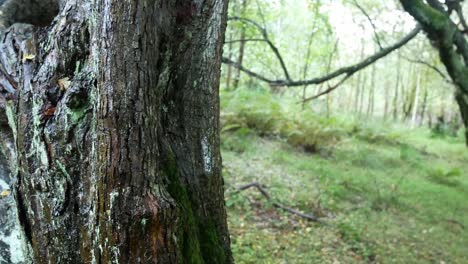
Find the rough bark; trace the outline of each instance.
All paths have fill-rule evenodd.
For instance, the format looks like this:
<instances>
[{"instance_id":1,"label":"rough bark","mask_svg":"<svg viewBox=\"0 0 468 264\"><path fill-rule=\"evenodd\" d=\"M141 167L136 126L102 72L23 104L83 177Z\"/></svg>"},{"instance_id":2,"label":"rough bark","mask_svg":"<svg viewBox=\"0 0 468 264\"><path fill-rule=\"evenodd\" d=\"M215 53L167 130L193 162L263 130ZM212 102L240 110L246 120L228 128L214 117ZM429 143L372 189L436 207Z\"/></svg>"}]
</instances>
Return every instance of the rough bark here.
<instances>
[{"instance_id":1,"label":"rough bark","mask_svg":"<svg viewBox=\"0 0 468 264\"><path fill-rule=\"evenodd\" d=\"M462 119L464 123L465 129L465 138L467 139L466 141L467 147L468 145L468 100L468 95L458 92L456 95L456 99L459 106Z\"/></svg>"},{"instance_id":2,"label":"rough bark","mask_svg":"<svg viewBox=\"0 0 468 264\"><path fill-rule=\"evenodd\" d=\"M62 0L62 8L49 28L26 27L28 32L21 31L19 26L10 28L1 44L2 54L0 61L7 74L0 74L0 86L9 91L8 122L13 132L16 148L14 155L17 161L10 168L11 174L17 177L15 189L19 220L29 248L27 255L33 263L232 263L224 203L219 146L219 105L218 92L222 44L226 21L227 0L184 1L140 0L133 1L107 0L94 1Z\"/></svg>"},{"instance_id":3,"label":"rough bark","mask_svg":"<svg viewBox=\"0 0 468 264\"><path fill-rule=\"evenodd\" d=\"M18 219L15 201L10 187L15 183L10 171L10 166L14 161L14 156L11 155L14 153L14 142L12 132L9 127L7 113L6 111L7 103L0 94L0 263L24 263L25 259L23 245L21 242L23 239Z\"/></svg>"}]
</instances>

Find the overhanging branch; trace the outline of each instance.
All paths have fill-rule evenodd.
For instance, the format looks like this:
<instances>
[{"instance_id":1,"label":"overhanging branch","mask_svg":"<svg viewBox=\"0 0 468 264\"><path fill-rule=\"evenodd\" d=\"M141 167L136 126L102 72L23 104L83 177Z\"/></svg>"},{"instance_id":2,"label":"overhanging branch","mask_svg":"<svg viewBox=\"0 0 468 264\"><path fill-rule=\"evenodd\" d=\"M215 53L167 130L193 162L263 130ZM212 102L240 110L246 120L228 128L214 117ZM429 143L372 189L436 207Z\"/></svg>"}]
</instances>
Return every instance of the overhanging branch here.
<instances>
[{"instance_id":1,"label":"overhanging branch","mask_svg":"<svg viewBox=\"0 0 468 264\"><path fill-rule=\"evenodd\" d=\"M398 42L388 47L382 49L378 52L360 62L353 65L341 68L327 75L311 79L294 81L287 79L279 79L275 80L271 79L244 67L244 66L238 64L227 58L222 59L223 63L232 65L250 76L258 79L271 85L280 85L290 87L318 84L326 82L343 75L346 75L342 81L338 83L340 84L357 72L376 62L380 59L385 57L394 51L400 48L416 37L421 30L419 25ZM336 87L328 91L330 92L336 89ZM327 94L325 93L320 95Z\"/></svg>"},{"instance_id":2,"label":"overhanging branch","mask_svg":"<svg viewBox=\"0 0 468 264\"><path fill-rule=\"evenodd\" d=\"M410 59L412 58L402 57L409 62L421 64L427 67L437 73L443 78L445 82L452 84L454 83L449 79L449 77L444 74L439 68L423 60L417 59Z\"/></svg>"},{"instance_id":3,"label":"overhanging branch","mask_svg":"<svg viewBox=\"0 0 468 264\"><path fill-rule=\"evenodd\" d=\"M377 28L375 24L370 16L366 11L357 1L358 0L354 0L354 4L363 14L367 19L372 27L373 28L375 41L376 41L380 49L384 48L383 47L379 36L377 32Z\"/></svg>"}]
</instances>

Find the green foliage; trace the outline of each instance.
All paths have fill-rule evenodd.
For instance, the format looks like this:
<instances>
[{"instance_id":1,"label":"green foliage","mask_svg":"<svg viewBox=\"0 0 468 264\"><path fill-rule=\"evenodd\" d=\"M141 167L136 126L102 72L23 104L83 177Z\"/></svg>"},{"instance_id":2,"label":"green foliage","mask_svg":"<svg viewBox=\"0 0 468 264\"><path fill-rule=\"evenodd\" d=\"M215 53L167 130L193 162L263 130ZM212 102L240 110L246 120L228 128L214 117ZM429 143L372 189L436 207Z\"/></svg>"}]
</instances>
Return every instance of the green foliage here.
<instances>
[{"instance_id":1,"label":"green foliage","mask_svg":"<svg viewBox=\"0 0 468 264\"><path fill-rule=\"evenodd\" d=\"M437 123L431 130L432 137L437 137L441 138L450 137L455 137L459 136L459 132L461 131L457 121L455 119L451 122L447 123L440 119Z\"/></svg>"},{"instance_id":2,"label":"green foliage","mask_svg":"<svg viewBox=\"0 0 468 264\"><path fill-rule=\"evenodd\" d=\"M362 231L358 230L352 223L348 223L344 222L343 223L339 223L337 227L341 236L344 241L346 241L348 246L351 251L355 252L361 256L363 256L365 260L371 261L375 260L374 245L365 241L362 236Z\"/></svg>"},{"instance_id":3,"label":"green foliage","mask_svg":"<svg viewBox=\"0 0 468 264\"><path fill-rule=\"evenodd\" d=\"M221 94L223 111L222 116L222 130L225 131L235 128L247 128L256 130L261 135L272 135L277 133L282 120L284 120L282 108L278 100L266 92L261 90L253 90L239 89L233 92L224 92Z\"/></svg>"},{"instance_id":4,"label":"green foliage","mask_svg":"<svg viewBox=\"0 0 468 264\"><path fill-rule=\"evenodd\" d=\"M468 170L468 155L463 141L454 142L439 138L431 138L429 130L402 131L385 125L380 126L370 123L365 127L350 120L346 122L336 121L345 125L346 132L335 147L333 157L327 158L302 152L278 137L260 137L252 130L240 136L235 133L223 133L223 141L227 142L233 136L248 146L240 156L238 152L223 147L224 174L227 186L237 186L254 181L270 186L270 193L277 199L305 212L313 212L326 218L328 225L315 224L277 210L268 205L256 191L235 192L235 188L228 188L226 196L234 256L237 263L330 263L334 261L342 263L449 263L465 263L468 231L462 228L468 218L468 211L464 210L468 196L464 187L468 184L468 179L462 175ZM375 131L385 131L389 134L399 134L398 143L388 144L384 141L372 142L357 136L357 131L352 131L353 126L363 132L371 125ZM281 108L288 113L290 105L282 103ZM454 185L440 184L440 180L458 183Z\"/></svg>"},{"instance_id":5,"label":"green foliage","mask_svg":"<svg viewBox=\"0 0 468 264\"><path fill-rule=\"evenodd\" d=\"M254 133L251 129L243 127L238 127L240 128L230 134L232 135L228 137L223 137L221 144L222 144L222 148L231 151L238 153L242 153L248 150L251 146L249 139Z\"/></svg>"},{"instance_id":6,"label":"green foliage","mask_svg":"<svg viewBox=\"0 0 468 264\"><path fill-rule=\"evenodd\" d=\"M222 91L221 98L223 111L221 120L222 126L222 131L231 131L239 130L238 134L243 134L247 131L253 131L261 136L278 137L283 139L293 146L301 148L309 152L317 152L322 150L331 148L339 142L340 138L347 134L339 120L332 118L324 118L314 114L310 111L302 112L292 101L284 100L281 105L280 98L263 89L251 90L242 88L232 92ZM242 152L243 145L232 144L231 142L225 142L235 148L241 148L238 152Z\"/></svg>"},{"instance_id":7,"label":"green foliage","mask_svg":"<svg viewBox=\"0 0 468 264\"><path fill-rule=\"evenodd\" d=\"M436 168L434 169L429 169L428 174L428 178L432 181L439 184L450 186L458 186L460 183L458 178L463 175L461 169L457 168L446 170L442 168Z\"/></svg>"},{"instance_id":8,"label":"green foliage","mask_svg":"<svg viewBox=\"0 0 468 264\"><path fill-rule=\"evenodd\" d=\"M244 152L249 144L238 140L239 136L242 137L247 134L255 133L263 137L279 137L295 147L313 153L320 153L326 156L337 146L342 139L354 136L359 139L375 144L398 144L402 134L396 131L389 125L378 125L378 122L370 121L364 122L348 118L326 117L321 116L309 110L302 110L295 100L287 96L279 97L262 88L254 89L240 88L235 91L221 91L221 98L222 106L221 123L223 132L230 132L234 135L223 142L227 148L240 153Z\"/></svg>"}]
</instances>

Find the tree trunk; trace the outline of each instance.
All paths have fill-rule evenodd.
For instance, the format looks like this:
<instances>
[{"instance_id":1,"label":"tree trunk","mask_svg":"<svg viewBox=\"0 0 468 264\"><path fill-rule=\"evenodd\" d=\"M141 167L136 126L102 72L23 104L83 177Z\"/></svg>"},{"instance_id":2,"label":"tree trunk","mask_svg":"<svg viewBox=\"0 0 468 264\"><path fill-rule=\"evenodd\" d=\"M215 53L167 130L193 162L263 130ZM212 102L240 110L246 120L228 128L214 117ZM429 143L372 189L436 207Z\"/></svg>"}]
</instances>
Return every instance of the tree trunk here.
<instances>
[{"instance_id":1,"label":"tree trunk","mask_svg":"<svg viewBox=\"0 0 468 264\"><path fill-rule=\"evenodd\" d=\"M237 60L237 64L239 65L243 65L245 47L246 41L243 40L246 38L246 29L245 25L242 25L241 29L239 47L239 52ZM238 88L241 76L241 72L240 69L236 68L233 82L233 89L235 90ZM248 1L249 0L242 0L242 4L241 17L245 17Z\"/></svg>"},{"instance_id":2,"label":"tree trunk","mask_svg":"<svg viewBox=\"0 0 468 264\"><path fill-rule=\"evenodd\" d=\"M465 129L468 130L468 116L466 111L467 107L468 85L468 42L465 34L451 18L450 11L446 10L441 2L437 1L427 1L427 3L421 0L400 0L405 10L417 20L422 26L428 37L439 52L439 56L457 89L457 93L456 98L460 108L462 117L465 125ZM468 133L466 133L466 141L468 146ZM444 4L449 4L446 0Z\"/></svg>"},{"instance_id":3,"label":"tree trunk","mask_svg":"<svg viewBox=\"0 0 468 264\"><path fill-rule=\"evenodd\" d=\"M226 88L226 89L228 92L231 88L231 84L232 74L233 68L231 64L228 64L227 67ZM229 42L228 47L228 57L231 61L233 54L233 46L232 42ZM229 40L232 40L232 33L230 33L229 36Z\"/></svg>"},{"instance_id":4,"label":"tree trunk","mask_svg":"<svg viewBox=\"0 0 468 264\"><path fill-rule=\"evenodd\" d=\"M23 240L17 214L16 205L10 186L14 184L12 176L10 172L10 165L13 161L14 157L9 155L13 153L14 143L12 132L9 128L7 114L4 110L7 103L0 94L0 263L24 263L25 259L23 245L19 242Z\"/></svg>"},{"instance_id":5,"label":"tree trunk","mask_svg":"<svg viewBox=\"0 0 468 264\"><path fill-rule=\"evenodd\" d=\"M412 127L416 127L417 123L417 116L419 105L419 98L421 82L421 70L418 70L416 80L415 92L413 104L412 103L413 108L412 110L411 125Z\"/></svg>"},{"instance_id":6,"label":"tree trunk","mask_svg":"<svg viewBox=\"0 0 468 264\"><path fill-rule=\"evenodd\" d=\"M401 80L400 82L401 72L401 52L399 49L398 53L396 81L394 93L393 104L393 119L395 122L398 118L399 102L399 92L400 86Z\"/></svg>"},{"instance_id":7,"label":"tree trunk","mask_svg":"<svg viewBox=\"0 0 468 264\"><path fill-rule=\"evenodd\" d=\"M376 68L376 64L373 64L372 66L371 77L371 81L369 89L368 101L367 116L368 117L370 117L374 115L374 110L375 92L375 83Z\"/></svg>"},{"instance_id":8,"label":"tree trunk","mask_svg":"<svg viewBox=\"0 0 468 264\"><path fill-rule=\"evenodd\" d=\"M467 147L468 145L468 96L463 94L460 92L459 91L456 95L456 99L460 109L462 119L464 123L465 129L465 138L467 139L466 141Z\"/></svg>"},{"instance_id":9,"label":"tree trunk","mask_svg":"<svg viewBox=\"0 0 468 264\"><path fill-rule=\"evenodd\" d=\"M427 85L425 85L424 90L423 101L422 103L420 117L421 115L420 124L423 125L424 125L424 120L426 119L426 115L428 103L428 97L429 95Z\"/></svg>"},{"instance_id":10,"label":"tree trunk","mask_svg":"<svg viewBox=\"0 0 468 264\"><path fill-rule=\"evenodd\" d=\"M390 86L390 82L388 79L385 81L384 92L384 105L383 116L384 120L387 120L388 116L389 107L390 103L390 92L389 88Z\"/></svg>"},{"instance_id":11,"label":"tree trunk","mask_svg":"<svg viewBox=\"0 0 468 264\"><path fill-rule=\"evenodd\" d=\"M218 93L221 52L226 21L227 0L185 1L132 1L106 0L91 2L83 0L68 0L50 27L45 29L16 25L8 31L0 47L2 54L0 61L7 74L0 74L0 84L16 88L5 100L9 127L15 140L16 150L11 154L18 162L10 162L11 175L17 176L15 191L19 219L25 238L27 262L40 263L232 263L230 244L226 221L219 144L219 104Z\"/></svg>"}]
</instances>

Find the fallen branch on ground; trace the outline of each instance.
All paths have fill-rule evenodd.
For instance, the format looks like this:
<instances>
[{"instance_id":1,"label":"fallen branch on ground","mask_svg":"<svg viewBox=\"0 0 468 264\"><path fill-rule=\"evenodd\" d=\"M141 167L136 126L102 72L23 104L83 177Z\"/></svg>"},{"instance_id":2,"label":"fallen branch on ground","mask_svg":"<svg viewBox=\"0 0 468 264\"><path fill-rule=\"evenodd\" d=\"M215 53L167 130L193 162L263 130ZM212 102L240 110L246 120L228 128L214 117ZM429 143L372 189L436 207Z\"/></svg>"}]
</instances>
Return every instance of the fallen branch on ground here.
<instances>
[{"instance_id":1,"label":"fallen branch on ground","mask_svg":"<svg viewBox=\"0 0 468 264\"><path fill-rule=\"evenodd\" d=\"M277 208L281 209L287 212L298 216L306 219L310 221L315 222L323 223L323 221L314 215L312 214L306 214L301 212L297 210L282 204L274 200L270 195L267 190L258 183L257 182L253 182L242 186L238 188L238 192L246 190L251 188L255 188L270 202L271 202L274 207Z\"/></svg>"}]
</instances>

